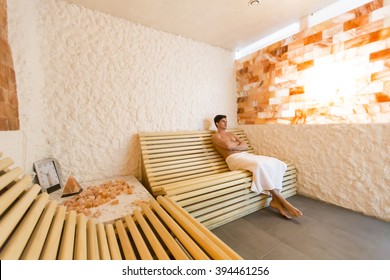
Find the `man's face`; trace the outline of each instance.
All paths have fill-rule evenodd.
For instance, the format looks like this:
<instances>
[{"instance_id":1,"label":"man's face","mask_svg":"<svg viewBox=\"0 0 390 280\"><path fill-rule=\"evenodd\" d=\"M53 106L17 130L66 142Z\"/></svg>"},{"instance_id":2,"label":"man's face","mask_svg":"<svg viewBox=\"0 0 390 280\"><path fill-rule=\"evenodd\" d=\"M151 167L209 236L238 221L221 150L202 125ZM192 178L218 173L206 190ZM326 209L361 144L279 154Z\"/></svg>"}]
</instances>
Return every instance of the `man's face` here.
<instances>
[{"instance_id":1,"label":"man's face","mask_svg":"<svg viewBox=\"0 0 390 280\"><path fill-rule=\"evenodd\" d=\"M227 128L227 120L228 119L224 118L222 119L217 123L217 127L220 128Z\"/></svg>"}]
</instances>

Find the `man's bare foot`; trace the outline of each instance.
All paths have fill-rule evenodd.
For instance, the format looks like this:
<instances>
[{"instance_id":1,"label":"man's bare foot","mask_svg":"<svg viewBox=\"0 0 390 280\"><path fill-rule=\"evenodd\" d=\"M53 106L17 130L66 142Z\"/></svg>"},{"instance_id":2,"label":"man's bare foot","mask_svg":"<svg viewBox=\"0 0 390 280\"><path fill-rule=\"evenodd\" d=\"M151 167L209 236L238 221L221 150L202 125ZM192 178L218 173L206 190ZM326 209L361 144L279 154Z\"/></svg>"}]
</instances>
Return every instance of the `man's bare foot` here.
<instances>
[{"instance_id":1,"label":"man's bare foot","mask_svg":"<svg viewBox=\"0 0 390 280\"><path fill-rule=\"evenodd\" d=\"M302 212L298 209L292 205L286 200L283 197L283 201L281 201L281 203L286 210L287 210L290 215L294 217L298 217L302 215Z\"/></svg>"},{"instance_id":2,"label":"man's bare foot","mask_svg":"<svg viewBox=\"0 0 390 280\"><path fill-rule=\"evenodd\" d=\"M276 200L272 199L270 203L270 207L271 207L279 211L280 213L280 214L289 219L291 219L291 218L287 213L282 205Z\"/></svg>"},{"instance_id":3,"label":"man's bare foot","mask_svg":"<svg viewBox=\"0 0 390 280\"><path fill-rule=\"evenodd\" d=\"M289 219L291 219L291 216L296 217L298 217L302 215L302 212L289 203L288 201L283 198L282 197L281 201L277 198L272 198L272 199L270 203L270 207L271 207L279 211L281 214L282 215Z\"/></svg>"},{"instance_id":4,"label":"man's bare foot","mask_svg":"<svg viewBox=\"0 0 390 280\"><path fill-rule=\"evenodd\" d=\"M272 197L272 199L270 205L271 207L276 209L284 216L288 218L294 217L298 217L302 215L302 212L291 204L276 190L270 190Z\"/></svg>"}]
</instances>

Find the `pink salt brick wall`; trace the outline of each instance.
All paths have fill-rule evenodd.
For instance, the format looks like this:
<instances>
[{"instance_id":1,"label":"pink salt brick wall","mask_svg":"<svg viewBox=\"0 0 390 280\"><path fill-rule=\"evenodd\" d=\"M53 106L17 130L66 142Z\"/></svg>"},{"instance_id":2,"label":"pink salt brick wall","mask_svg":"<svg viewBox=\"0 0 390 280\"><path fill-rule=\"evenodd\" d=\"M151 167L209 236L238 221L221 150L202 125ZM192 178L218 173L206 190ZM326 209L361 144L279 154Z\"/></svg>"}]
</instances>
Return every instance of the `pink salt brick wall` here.
<instances>
[{"instance_id":1,"label":"pink salt brick wall","mask_svg":"<svg viewBox=\"0 0 390 280\"><path fill-rule=\"evenodd\" d=\"M237 103L238 120L239 124L258 124L275 123L298 124L321 123L353 123L390 122L390 27L384 27L384 19L386 15L382 0L376 0L367 4L334 18L309 28L236 61Z\"/></svg>"},{"instance_id":2,"label":"pink salt brick wall","mask_svg":"<svg viewBox=\"0 0 390 280\"><path fill-rule=\"evenodd\" d=\"M0 130L19 130L19 124L18 101L16 91L16 83L15 74L10 46L9 46L7 37L7 21L6 0L0 0Z\"/></svg>"}]
</instances>

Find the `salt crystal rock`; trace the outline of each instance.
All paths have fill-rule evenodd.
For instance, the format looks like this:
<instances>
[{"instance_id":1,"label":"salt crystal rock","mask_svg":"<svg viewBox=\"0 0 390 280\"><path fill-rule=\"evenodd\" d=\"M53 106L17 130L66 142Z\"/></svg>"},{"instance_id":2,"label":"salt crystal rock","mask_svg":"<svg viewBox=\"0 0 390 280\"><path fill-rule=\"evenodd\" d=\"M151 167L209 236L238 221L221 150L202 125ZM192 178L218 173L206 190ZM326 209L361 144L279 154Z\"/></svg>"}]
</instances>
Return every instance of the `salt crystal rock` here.
<instances>
[{"instance_id":1,"label":"salt crystal rock","mask_svg":"<svg viewBox=\"0 0 390 280\"><path fill-rule=\"evenodd\" d=\"M63 190L63 192L62 197L71 195L79 193L82 189L80 185L77 181L73 176L69 176L68 180L67 181Z\"/></svg>"},{"instance_id":2,"label":"salt crystal rock","mask_svg":"<svg viewBox=\"0 0 390 280\"><path fill-rule=\"evenodd\" d=\"M117 199L113 200L112 200L110 204L112 205L116 205L119 204L119 200Z\"/></svg>"}]
</instances>

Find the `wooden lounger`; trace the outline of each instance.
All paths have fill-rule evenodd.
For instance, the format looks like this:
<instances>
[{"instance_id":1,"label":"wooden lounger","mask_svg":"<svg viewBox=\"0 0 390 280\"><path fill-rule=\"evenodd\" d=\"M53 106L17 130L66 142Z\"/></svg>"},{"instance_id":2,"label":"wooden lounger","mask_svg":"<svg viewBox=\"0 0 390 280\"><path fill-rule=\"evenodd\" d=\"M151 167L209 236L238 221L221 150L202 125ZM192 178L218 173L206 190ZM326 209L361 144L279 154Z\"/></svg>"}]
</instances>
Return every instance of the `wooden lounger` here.
<instances>
[{"instance_id":1,"label":"wooden lounger","mask_svg":"<svg viewBox=\"0 0 390 280\"><path fill-rule=\"evenodd\" d=\"M250 191L252 176L251 172L245 171L230 171L225 161L214 148L211 141L212 131L186 131L178 132L141 133L139 135L142 154L143 166L143 183L154 196L167 195L174 201L209 229L211 229L268 206L270 198L265 195L259 195ZM288 168L283 179L282 196L289 197L297 193L296 170L293 164L287 162ZM242 129L231 130L243 140L247 142L250 148L249 152L255 153Z\"/></svg>"},{"instance_id":2,"label":"wooden lounger","mask_svg":"<svg viewBox=\"0 0 390 280\"><path fill-rule=\"evenodd\" d=\"M25 174L21 168L11 168L13 161L9 158L2 159L0 154L0 259L36 259L52 260L56 259L65 260L96 260L100 259L109 260L132 259L136 260L203 259L241 259L241 257L183 209L173 200L167 196L159 196L155 199L151 199L149 204L143 203L140 210L108 224L96 223L94 219L88 219L83 215L72 211L66 212L65 206L59 205L55 201L51 201L47 193L40 193L40 185L32 185L31 178Z\"/></svg>"}]
</instances>

